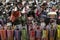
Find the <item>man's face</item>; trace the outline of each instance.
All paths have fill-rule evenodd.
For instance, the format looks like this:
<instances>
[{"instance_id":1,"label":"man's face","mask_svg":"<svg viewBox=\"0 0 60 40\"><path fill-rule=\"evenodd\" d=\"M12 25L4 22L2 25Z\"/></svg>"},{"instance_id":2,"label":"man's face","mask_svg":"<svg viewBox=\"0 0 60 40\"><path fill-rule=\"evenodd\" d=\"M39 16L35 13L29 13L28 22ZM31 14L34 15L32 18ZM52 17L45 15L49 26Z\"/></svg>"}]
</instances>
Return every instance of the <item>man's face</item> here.
<instances>
[{"instance_id":1,"label":"man's face","mask_svg":"<svg viewBox=\"0 0 60 40\"><path fill-rule=\"evenodd\" d=\"M41 10L44 10L46 8L43 6L41 6Z\"/></svg>"},{"instance_id":2,"label":"man's face","mask_svg":"<svg viewBox=\"0 0 60 40\"><path fill-rule=\"evenodd\" d=\"M55 18L57 16L53 15L48 16L51 18Z\"/></svg>"},{"instance_id":3,"label":"man's face","mask_svg":"<svg viewBox=\"0 0 60 40\"><path fill-rule=\"evenodd\" d=\"M40 22L44 22L44 19L40 19Z\"/></svg>"},{"instance_id":4,"label":"man's face","mask_svg":"<svg viewBox=\"0 0 60 40\"><path fill-rule=\"evenodd\" d=\"M31 16L27 18L29 19L27 20L32 20L34 18Z\"/></svg>"},{"instance_id":5,"label":"man's face","mask_svg":"<svg viewBox=\"0 0 60 40\"><path fill-rule=\"evenodd\" d=\"M22 4L18 4L19 7L22 7Z\"/></svg>"},{"instance_id":6,"label":"man's face","mask_svg":"<svg viewBox=\"0 0 60 40\"><path fill-rule=\"evenodd\" d=\"M53 6L52 9L52 11L55 11L56 9L57 8Z\"/></svg>"}]
</instances>

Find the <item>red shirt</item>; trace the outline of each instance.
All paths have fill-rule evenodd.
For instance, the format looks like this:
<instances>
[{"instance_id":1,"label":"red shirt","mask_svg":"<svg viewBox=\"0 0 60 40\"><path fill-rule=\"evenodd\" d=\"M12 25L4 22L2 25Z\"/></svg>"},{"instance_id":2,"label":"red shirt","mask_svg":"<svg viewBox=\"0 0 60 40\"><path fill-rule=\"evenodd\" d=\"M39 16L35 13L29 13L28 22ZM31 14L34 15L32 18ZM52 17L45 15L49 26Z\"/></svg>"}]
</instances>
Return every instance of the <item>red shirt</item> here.
<instances>
[{"instance_id":1,"label":"red shirt","mask_svg":"<svg viewBox=\"0 0 60 40\"><path fill-rule=\"evenodd\" d=\"M13 23L20 15L19 11L13 11L13 13L11 15L10 19Z\"/></svg>"}]
</instances>

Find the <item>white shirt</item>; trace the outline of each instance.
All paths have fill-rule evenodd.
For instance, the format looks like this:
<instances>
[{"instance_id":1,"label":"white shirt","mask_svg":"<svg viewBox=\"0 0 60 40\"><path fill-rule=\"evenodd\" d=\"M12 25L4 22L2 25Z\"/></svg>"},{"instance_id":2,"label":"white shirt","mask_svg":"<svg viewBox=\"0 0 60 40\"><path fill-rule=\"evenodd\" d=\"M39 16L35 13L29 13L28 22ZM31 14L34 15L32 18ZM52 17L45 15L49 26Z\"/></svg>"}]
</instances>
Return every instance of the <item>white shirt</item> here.
<instances>
[{"instance_id":1,"label":"white shirt","mask_svg":"<svg viewBox=\"0 0 60 40\"><path fill-rule=\"evenodd\" d=\"M46 24L43 22L41 24L41 29L43 29L44 28Z\"/></svg>"},{"instance_id":2,"label":"white shirt","mask_svg":"<svg viewBox=\"0 0 60 40\"><path fill-rule=\"evenodd\" d=\"M11 0L6 0L6 4L7 3Z\"/></svg>"}]
</instances>

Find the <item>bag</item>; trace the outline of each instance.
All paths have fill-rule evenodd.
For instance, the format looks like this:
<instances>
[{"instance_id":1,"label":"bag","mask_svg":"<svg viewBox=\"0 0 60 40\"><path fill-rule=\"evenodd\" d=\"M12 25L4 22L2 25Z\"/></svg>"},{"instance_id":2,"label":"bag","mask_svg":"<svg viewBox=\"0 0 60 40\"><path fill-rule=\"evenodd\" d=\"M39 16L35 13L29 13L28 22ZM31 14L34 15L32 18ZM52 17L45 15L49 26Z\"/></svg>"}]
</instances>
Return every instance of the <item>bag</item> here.
<instances>
[{"instance_id":1,"label":"bag","mask_svg":"<svg viewBox=\"0 0 60 40\"><path fill-rule=\"evenodd\" d=\"M6 34L6 30L0 30L0 32L1 40L7 40Z\"/></svg>"},{"instance_id":2,"label":"bag","mask_svg":"<svg viewBox=\"0 0 60 40\"><path fill-rule=\"evenodd\" d=\"M57 32L57 37L60 38L60 25L58 25Z\"/></svg>"},{"instance_id":3,"label":"bag","mask_svg":"<svg viewBox=\"0 0 60 40\"><path fill-rule=\"evenodd\" d=\"M27 32L25 28L23 28L22 31L22 40L27 40Z\"/></svg>"},{"instance_id":4,"label":"bag","mask_svg":"<svg viewBox=\"0 0 60 40\"><path fill-rule=\"evenodd\" d=\"M14 40L14 34L13 36L14 32L13 30L7 30L7 39L10 40Z\"/></svg>"},{"instance_id":5,"label":"bag","mask_svg":"<svg viewBox=\"0 0 60 40\"><path fill-rule=\"evenodd\" d=\"M21 32L19 30L15 30L14 34L15 32L15 40L21 40Z\"/></svg>"},{"instance_id":6,"label":"bag","mask_svg":"<svg viewBox=\"0 0 60 40\"><path fill-rule=\"evenodd\" d=\"M48 36L48 31L47 30L43 30L42 34L43 32L42 37L43 38L47 38Z\"/></svg>"}]
</instances>

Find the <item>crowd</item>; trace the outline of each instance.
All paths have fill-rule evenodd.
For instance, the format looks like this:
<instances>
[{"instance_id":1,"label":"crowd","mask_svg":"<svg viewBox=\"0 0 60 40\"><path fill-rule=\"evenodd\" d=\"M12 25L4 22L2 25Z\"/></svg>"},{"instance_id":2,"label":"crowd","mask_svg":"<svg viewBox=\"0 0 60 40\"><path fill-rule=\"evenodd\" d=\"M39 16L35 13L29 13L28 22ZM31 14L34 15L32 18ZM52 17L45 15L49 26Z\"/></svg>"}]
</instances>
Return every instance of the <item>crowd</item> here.
<instances>
[{"instance_id":1,"label":"crowd","mask_svg":"<svg viewBox=\"0 0 60 40\"><path fill-rule=\"evenodd\" d=\"M41 3L36 1L32 2L31 0L31 2L27 1L24 1L20 2L10 2L4 3L0 2L0 40L60 40L60 5L59 7L60 3L60 2L53 2L55 1L48 2L44 1Z\"/></svg>"}]
</instances>

